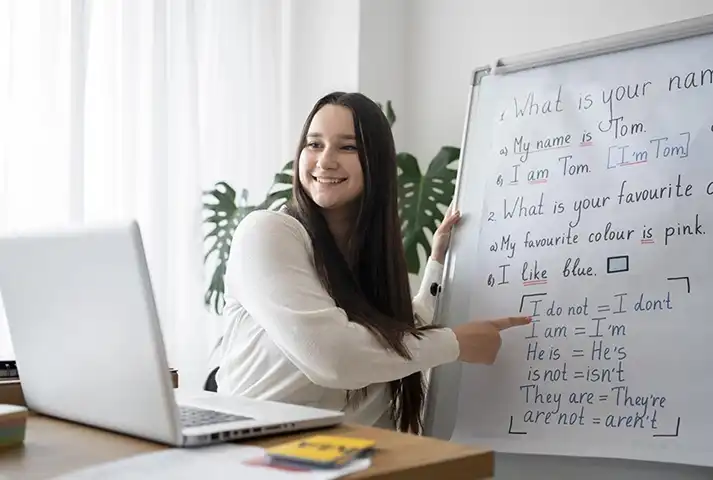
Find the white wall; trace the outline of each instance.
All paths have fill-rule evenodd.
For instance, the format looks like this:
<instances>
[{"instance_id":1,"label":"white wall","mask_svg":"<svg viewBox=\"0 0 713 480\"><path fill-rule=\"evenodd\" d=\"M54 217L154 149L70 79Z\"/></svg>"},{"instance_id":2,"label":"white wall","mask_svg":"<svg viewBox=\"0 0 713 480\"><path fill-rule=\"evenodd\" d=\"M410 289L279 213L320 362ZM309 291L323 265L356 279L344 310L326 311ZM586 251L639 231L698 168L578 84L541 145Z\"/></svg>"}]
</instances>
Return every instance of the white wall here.
<instances>
[{"instance_id":1,"label":"white wall","mask_svg":"<svg viewBox=\"0 0 713 480\"><path fill-rule=\"evenodd\" d=\"M376 101L385 104L387 100L391 100L397 119L392 130L398 151L405 145L405 136L408 126L408 118L405 114L407 99L405 88L407 81L406 75L407 31L408 0L361 0L359 40L359 91Z\"/></svg>"},{"instance_id":2,"label":"white wall","mask_svg":"<svg viewBox=\"0 0 713 480\"><path fill-rule=\"evenodd\" d=\"M535 51L697 16L713 13L713 3L709 0L600 0L592 2L582 2L567 0L500 0L496 2L478 2L470 0L410 0L406 33L407 51L405 85L407 101L401 111L408 116L405 147L426 163L443 144L460 145L471 73L476 67L492 63L495 59ZM660 480L675 478L687 480L713 478L712 470L652 463L573 458L496 455L496 478L512 479L526 477L530 480L579 478L583 480L605 478Z\"/></svg>"}]
</instances>

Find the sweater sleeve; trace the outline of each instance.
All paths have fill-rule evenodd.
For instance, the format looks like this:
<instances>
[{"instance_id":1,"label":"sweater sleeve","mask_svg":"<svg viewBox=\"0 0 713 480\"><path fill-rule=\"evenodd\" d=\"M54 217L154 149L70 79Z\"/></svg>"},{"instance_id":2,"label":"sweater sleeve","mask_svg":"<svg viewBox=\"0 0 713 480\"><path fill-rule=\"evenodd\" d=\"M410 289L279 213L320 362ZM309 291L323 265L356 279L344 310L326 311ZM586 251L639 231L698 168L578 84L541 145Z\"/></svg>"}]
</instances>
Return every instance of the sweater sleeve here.
<instances>
[{"instance_id":1,"label":"sweater sleeve","mask_svg":"<svg viewBox=\"0 0 713 480\"><path fill-rule=\"evenodd\" d=\"M257 211L248 215L237 227L233 238L226 276L226 295L236 299L263 329L283 353L314 383L329 388L358 389L373 383L387 382L457 360L460 347L451 329L437 329L426 331L420 339L407 335L404 341L413 358L409 360L383 347L368 329L349 320L345 312L338 307L323 287L314 268L309 237L297 221L282 212Z\"/></svg>"},{"instance_id":2,"label":"sweater sleeve","mask_svg":"<svg viewBox=\"0 0 713 480\"><path fill-rule=\"evenodd\" d=\"M436 301L441 290L441 283L444 269L443 265L435 260L429 258L425 268L419 290L413 300L413 305L414 313L422 325L429 325L433 323L435 314Z\"/></svg>"}]
</instances>

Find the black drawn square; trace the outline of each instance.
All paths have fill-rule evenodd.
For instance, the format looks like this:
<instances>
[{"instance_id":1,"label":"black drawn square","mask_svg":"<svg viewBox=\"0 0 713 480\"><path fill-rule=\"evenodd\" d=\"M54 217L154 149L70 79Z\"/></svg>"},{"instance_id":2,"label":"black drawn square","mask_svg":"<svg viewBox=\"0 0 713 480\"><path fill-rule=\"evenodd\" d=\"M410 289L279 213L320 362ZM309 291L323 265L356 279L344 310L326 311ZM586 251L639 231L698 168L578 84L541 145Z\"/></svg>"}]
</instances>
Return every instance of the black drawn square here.
<instances>
[{"instance_id":1,"label":"black drawn square","mask_svg":"<svg viewBox=\"0 0 713 480\"><path fill-rule=\"evenodd\" d=\"M619 256L613 256L607 258L607 273L618 273L625 272L629 270L629 259L628 255L621 255Z\"/></svg>"}]
</instances>

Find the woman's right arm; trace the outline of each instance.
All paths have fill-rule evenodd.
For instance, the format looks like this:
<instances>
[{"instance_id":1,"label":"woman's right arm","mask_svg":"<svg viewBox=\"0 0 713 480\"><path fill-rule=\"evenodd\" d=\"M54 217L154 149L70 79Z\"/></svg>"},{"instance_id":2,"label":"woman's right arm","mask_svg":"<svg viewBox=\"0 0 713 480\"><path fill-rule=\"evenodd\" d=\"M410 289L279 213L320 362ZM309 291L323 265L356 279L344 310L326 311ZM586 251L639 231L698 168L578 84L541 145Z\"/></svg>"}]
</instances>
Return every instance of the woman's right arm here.
<instances>
[{"instance_id":1,"label":"woman's right arm","mask_svg":"<svg viewBox=\"0 0 713 480\"><path fill-rule=\"evenodd\" d=\"M345 312L338 307L323 287L314 269L309 238L296 220L284 214L270 211L257 211L248 215L237 227L233 238L226 276L226 297L232 297L239 301L254 320L258 322L284 354L314 383L330 388L355 390L373 383L387 382L457 360L460 352L458 340L452 330L443 328L425 331L420 339L407 334L404 341L413 359L405 359L393 351L385 349L373 334L363 326L349 321Z\"/></svg>"}]
</instances>

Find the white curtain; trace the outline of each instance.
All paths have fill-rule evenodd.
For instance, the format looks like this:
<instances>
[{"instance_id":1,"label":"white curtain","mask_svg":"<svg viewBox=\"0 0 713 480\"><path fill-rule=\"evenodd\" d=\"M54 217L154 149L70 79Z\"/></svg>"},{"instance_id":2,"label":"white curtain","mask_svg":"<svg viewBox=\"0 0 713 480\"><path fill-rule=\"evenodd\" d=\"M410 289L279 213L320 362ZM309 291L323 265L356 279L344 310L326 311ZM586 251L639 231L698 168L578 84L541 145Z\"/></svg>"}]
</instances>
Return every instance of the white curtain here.
<instances>
[{"instance_id":1,"label":"white curtain","mask_svg":"<svg viewBox=\"0 0 713 480\"><path fill-rule=\"evenodd\" d=\"M227 180L236 188L247 188L258 196L269 187L273 174L286 159L284 95L288 54L284 44L289 16L287 0L1 0L0 5L0 228L4 231L126 217L137 218L141 226L171 365L180 370L183 385L194 386L202 383L208 351L214 339L216 319L201 302L208 279L203 264L201 192L219 180ZM14 357L4 315L0 309L0 359Z\"/></svg>"}]
</instances>

